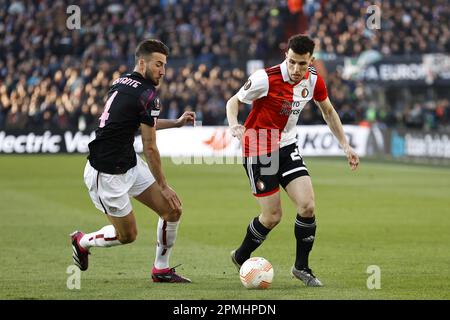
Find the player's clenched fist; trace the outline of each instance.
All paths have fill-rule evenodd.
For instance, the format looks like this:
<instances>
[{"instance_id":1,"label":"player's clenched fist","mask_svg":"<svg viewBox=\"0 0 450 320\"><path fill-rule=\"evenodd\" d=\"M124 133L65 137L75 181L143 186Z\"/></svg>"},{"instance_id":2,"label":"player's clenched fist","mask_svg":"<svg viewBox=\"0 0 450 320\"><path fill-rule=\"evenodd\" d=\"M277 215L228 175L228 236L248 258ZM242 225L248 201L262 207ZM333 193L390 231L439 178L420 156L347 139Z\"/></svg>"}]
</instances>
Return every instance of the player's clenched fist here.
<instances>
[{"instance_id":1,"label":"player's clenched fist","mask_svg":"<svg viewBox=\"0 0 450 320\"><path fill-rule=\"evenodd\" d=\"M191 111L186 111L177 119L176 124L177 127L181 127L187 124L194 124L195 122L195 112Z\"/></svg>"},{"instance_id":2,"label":"player's clenched fist","mask_svg":"<svg viewBox=\"0 0 450 320\"><path fill-rule=\"evenodd\" d=\"M359 158L357 154L355 153L351 147L343 148L348 160L348 162L352 170L356 170L359 164Z\"/></svg>"},{"instance_id":3,"label":"player's clenched fist","mask_svg":"<svg viewBox=\"0 0 450 320\"><path fill-rule=\"evenodd\" d=\"M240 141L244 133L245 129L245 127L244 126L240 124L237 124L230 127L230 128L232 136L238 138Z\"/></svg>"}]
</instances>

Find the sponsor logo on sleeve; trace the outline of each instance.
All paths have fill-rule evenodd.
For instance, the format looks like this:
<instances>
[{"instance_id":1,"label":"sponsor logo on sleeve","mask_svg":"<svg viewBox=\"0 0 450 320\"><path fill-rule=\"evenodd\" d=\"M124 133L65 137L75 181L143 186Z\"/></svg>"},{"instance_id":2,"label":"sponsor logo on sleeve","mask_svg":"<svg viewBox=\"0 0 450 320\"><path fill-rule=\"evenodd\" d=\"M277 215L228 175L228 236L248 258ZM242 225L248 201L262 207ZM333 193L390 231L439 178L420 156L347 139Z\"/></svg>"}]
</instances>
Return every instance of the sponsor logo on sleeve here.
<instances>
[{"instance_id":1,"label":"sponsor logo on sleeve","mask_svg":"<svg viewBox=\"0 0 450 320\"><path fill-rule=\"evenodd\" d=\"M156 98L154 102L154 106L156 110L157 108L159 111L160 107L160 102L159 98Z\"/></svg>"},{"instance_id":2,"label":"sponsor logo on sleeve","mask_svg":"<svg viewBox=\"0 0 450 320\"><path fill-rule=\"evenodd\" d=\"M251 87L252 83L250 79L248 79L246 83L244 85L244 90L247 90Z\"/></svg>"}]
</instances>

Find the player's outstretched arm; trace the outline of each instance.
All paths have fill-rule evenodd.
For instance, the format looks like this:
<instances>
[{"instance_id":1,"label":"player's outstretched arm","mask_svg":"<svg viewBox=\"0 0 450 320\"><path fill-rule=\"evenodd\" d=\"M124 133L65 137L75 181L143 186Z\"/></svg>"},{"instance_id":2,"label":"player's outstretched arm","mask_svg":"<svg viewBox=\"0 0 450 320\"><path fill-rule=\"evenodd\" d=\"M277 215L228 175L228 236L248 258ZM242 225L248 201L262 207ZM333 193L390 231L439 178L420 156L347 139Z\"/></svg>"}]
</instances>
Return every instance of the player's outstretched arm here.
<instances>
[{"instance_id":1,"label":"player's outstretched arm","mask_svg":"<svg viewBox=\"0 0 450 320\"><path fill-rule=\"evenodd\" d=\"M226 108L227 118L232 135L240 140L241 139L243 134L244 134L245 128L244 126L239 124L238 122L238 118L239 104L240 102L236 94L227 101Z\"/></svg>"},{"instance_id":2,"label":"player's outstretched arm","mask_svg":"<svg viewBox=\"0 0 450 320\"><path fill-rule=\"evenodd\" d=\"M349 144L346 138L339 116L332 105L328 97L324 100L319 102L315 100L315 102L319 107L322 113L323 117L333 134L338 139L339 143L347 157L350 166L352 170L356 170L359 164L359 159L358 155L354 151Z\"/></svg>"},{"instance_id":3,"label":"player's outstretched arm","mask_svg":"<svg viewBox=\"0 0 450 320\"><path fill-rule=\"evenodd\" d=\"M161 189L161 192L166 199L169 203L172 209L181 209L181 202L174 190L168 185L162 170L161 160L158 148L156 144L156 129L141 122L141 130L143 146L143 151L147 161L150 170Z\"/></svg>"},{"instance_id":4,"label":"player's outstretched arm","mask_svg":"<svg viewBox=\"0 0 450 320\"><path fill-rule=\"evenodd\" d=\"M156 123L156 130L159 130L171 128L178 128L183 126L187 124L194 124L195 120L195 112L191 111L186 111L177 119L158 119Z\"/></svg>"}]
</instances>

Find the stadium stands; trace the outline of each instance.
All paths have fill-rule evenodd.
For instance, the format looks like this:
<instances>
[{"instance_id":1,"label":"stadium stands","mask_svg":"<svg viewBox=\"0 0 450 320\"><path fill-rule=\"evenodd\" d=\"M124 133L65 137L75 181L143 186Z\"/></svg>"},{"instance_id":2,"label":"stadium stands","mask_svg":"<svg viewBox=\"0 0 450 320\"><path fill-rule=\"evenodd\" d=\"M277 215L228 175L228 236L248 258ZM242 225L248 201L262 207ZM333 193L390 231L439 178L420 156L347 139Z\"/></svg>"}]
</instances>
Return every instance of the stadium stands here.
<instances>
[{"instance_id":1,"label":"stadium stands","mask_svg":"<svg viewBox=\"0 0 450 320\"><path fill-rule=\"evenodd\" d=\"M176 118L186 109L195 110L203 125L225 125L225 101L244 83L247 76L244 62L250 59L261 59L267 65L282 58L283 45L292 32L303 31L318 39L317 54L328 57L357 57L366 50L375 50L383 56L450 52L449 7L444 0L437 0L424 7L419 0L406 2L382 1L382 33L367 29L365 25L364 1L303 1L301 14L289 12L288 1L183 0L123 1L112 4L104 0L80 1L81 17L81 30L69 30L66 26L68 2L44 0L38 1L3 1L0 5L0 129L52 129L93 130L103 107L105 94L112 79L132 68L134 48L141 39L149 37L159 38L171 48L168 68L160 93L164 108L162 117ZM376 98L376 89L362 81L345 79L339 71L332 71L326 77L330 96L344 123L354 124L363 121L377 121L389 126L403 126L415 128L434 128L450 125L450 107L448 93L433 90L425 92L420 99L415 99L411 90L402 89L403 99L387 99L383 102ZM317 108L310 105L304 111L300 123L309 124L323 123ZM300 30L295 30L292 18L301 19ZM250 106L244 106L240 115L244 120Z\"/></svg>"}]
</instances>

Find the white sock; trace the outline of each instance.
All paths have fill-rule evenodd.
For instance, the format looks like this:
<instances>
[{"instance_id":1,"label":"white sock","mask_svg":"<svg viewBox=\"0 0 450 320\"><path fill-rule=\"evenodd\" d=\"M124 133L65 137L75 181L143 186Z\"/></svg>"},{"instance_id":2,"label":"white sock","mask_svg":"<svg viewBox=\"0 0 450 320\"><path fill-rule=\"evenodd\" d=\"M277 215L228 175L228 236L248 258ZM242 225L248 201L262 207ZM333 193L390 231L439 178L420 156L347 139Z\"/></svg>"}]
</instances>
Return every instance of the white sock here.
<instances>
[{"instance_id":1,"label":"white sock","mask_svg":"<svg viewBox=\"0 0 450 320\"><path fill-rule=\"evenodd\" d=\"M88 249L91 247L109 247L114 246L121 245L120 241L117 238L116 231L113 225L107 225L98 231L93 233L85 234L80 240L80 245L84 248Z\"/></svg>"},{"instance_id":2,"label":"white sock","mask_svg":"<svg viewBox=\"0 0 450 320\"><path fill-rule=\"evenodd\" d=\"M157 240L156 255L155 260L154 267L158 269L164 269L169 268L169 260L171 251L176 239L179 221L175 222L168 222L160 218L159 219L157 229Z\"/></svg>"}]
</instances>

